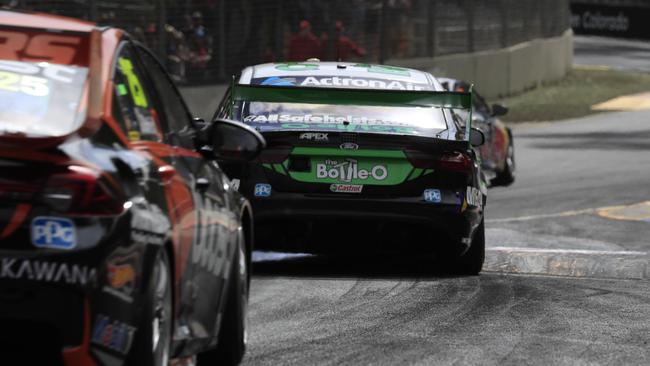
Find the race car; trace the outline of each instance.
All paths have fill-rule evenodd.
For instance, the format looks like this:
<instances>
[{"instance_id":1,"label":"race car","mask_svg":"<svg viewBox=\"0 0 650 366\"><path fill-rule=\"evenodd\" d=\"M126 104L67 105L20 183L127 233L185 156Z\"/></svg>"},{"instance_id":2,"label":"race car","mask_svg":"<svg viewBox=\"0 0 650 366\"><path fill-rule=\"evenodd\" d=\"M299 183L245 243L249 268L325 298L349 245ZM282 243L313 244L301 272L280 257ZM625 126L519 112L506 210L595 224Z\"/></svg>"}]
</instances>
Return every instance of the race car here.
<instances>
[{"instance_id":1,"label":"race car","mask_svg":"<svg viewBox=\"0 0 650 366\"><path fill-rule=\"evenodd\" d=\"M479 274L484 260L484 233L483 214L486 201L486 191L475 149L483 143L484 136L480 130L471 128L471 119L463 127L450 110L471 108L471 90L464 93L449 92L429 73L403 68L380 65L312 61L314 62L264 64L246 68L226 93L214 116L215 120L227 118L243 122L261 132L268 144L257 160L247 165L225 167L230 175L240 180L239 190L252 201L256 219L256 241L262 249L318 253L342 250L347 252L367 249L389 251L399 248L403 253L413 250L435 251L458 273Z\"/></svg>"},{"instance_id":2,"label":"race car","mask_svg":"<svg viewBox=\"0 0 650 366\"><path fill-rule=\"evenodd\" d=\"M208 136L214 159L237 161L252 159L265 147L262 135L245 125L226 121L208 126L192 118L182 98L153 54L123 31L63 17L23 12L0 11L0 234L0 353L6 362L30 365L168 365L171 357L182 361L196 356L199 365L237 364L245 349L245 321L252 242L251 204L235 190L214 160L205 160L196 136Z\"/></svg>"},{"instance_id":3,"label":"race car","mask_svg":"<svg viewBox=\"0 0 650 366\"><path fill-rule=\"evenodd\" d=\"M514 143L511 129L496 117L508 114L508 108L499 104L494 104L490 107L477 90L474 90L473 109L472 113L473 119L472 124L483 132L487 142L479 149L481 157L481 164L487 180L494 186L506 186L512 184L515 179L515 166ZM448 78L437 78L447 90L462 92L468 90L471 85L466 82ZM459 115L465 113L465 118L467 112L459 111Z\"/></svg>"}]
</instances>

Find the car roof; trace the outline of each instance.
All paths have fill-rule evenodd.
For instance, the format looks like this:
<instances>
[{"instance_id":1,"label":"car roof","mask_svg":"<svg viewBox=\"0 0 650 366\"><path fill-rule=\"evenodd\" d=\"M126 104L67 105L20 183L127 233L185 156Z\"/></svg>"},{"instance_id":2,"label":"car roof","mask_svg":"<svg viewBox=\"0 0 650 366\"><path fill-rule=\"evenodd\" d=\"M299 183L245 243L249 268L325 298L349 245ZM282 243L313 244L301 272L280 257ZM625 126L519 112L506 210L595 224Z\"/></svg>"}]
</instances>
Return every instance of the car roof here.
<instances>
[{"instance_id":1,"label":"car roof","mask_svg":"<svg viewBox=\"0 0 650 366\"><path fill-rule=\"evenodd\" d=\"M0 24L7 26L33 28L40 29L66 31L87 33L92 31L96 27L96 23L60 16L40 13L30 12L14 11L0 10Z\"/></svg>"},{"instance_id":2,"label":"car roof","mask_svg":"<svg viewBox=\"0 0 650 366\"><path fill-rule=\"evenodd\" d=\"M382 80L389 82L395 81L432 86L434 90L439 90L440 84L429 73L413 69L404 68L384 65L348 62L331 62L307 61L298 63L267 63L248 67L243 70L239 82L241 84L251 84L253 79L264 78L294 76L298 77L303 76L326 77L368 78Z\"/></svg>"}]
</instances>

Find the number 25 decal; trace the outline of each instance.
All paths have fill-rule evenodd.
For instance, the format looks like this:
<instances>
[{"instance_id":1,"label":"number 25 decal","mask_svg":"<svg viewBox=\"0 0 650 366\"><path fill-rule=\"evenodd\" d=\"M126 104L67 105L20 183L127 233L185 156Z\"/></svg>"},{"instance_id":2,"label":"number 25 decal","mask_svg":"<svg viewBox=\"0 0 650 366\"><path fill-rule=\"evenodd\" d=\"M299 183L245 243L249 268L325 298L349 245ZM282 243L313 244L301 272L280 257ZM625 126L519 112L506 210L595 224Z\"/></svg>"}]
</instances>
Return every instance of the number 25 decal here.
<instances>
[{"instance_id":1,"label":"number 25 decal","mask_svg":"<svg viewBox=\"0 0 650 366\"><path fill-rule=\"evenodd\" d=\"M47 79L26 75L22 75L5 71L0 71L0 90L4 90L12 92L21 92L32 96L43 97L49 95L50 91L47 83Z\"/></svg>"}]
</instances>

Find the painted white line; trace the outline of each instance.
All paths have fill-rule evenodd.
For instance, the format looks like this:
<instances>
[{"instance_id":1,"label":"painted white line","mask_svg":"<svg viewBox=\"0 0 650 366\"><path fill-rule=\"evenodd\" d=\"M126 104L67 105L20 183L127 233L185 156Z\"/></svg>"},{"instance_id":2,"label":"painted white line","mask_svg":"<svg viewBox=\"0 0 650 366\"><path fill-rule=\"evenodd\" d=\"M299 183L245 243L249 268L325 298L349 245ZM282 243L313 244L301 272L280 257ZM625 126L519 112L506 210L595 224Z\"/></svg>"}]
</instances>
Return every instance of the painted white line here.
<instances>
[{"instance_id":1,"label":"painted white line","mask_svg":"<svg viewBox=\"0 0 650 366\"><path fill-rule=\"evenodd\" d=\"M488 247L485 251L500 251L513 252L513 251L525 253L533 253L556 254L575 254L596 255L619 256L645 256L649 253L637 251L615 251L593 250L569 249L553 249L537 248L515 247Z\"/></svg>"}]
</instances>

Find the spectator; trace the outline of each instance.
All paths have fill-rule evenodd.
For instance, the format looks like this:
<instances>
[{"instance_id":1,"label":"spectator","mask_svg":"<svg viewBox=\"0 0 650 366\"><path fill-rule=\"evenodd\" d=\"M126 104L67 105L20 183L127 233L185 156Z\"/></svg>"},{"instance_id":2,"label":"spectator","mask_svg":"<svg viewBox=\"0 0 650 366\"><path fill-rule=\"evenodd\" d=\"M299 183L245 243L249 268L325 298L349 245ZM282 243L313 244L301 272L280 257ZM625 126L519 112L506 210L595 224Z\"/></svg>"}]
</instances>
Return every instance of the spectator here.
<instances>
[{"instance_id":1,"label":"spectator","mask_svg":"<svg viewBox=\"0 0 650 366\"><path fill-rule=\"evenodd\" d=\"M320 40L313 33L311 29L311 24L306 20L301 20L300 25L299 32L291 38L289 45L288 61L304 61L310 58L316 58L321 56L322 52L322 45Z\"/></svg>"},{"instance_id":2,"label":"spectator","mask_svg":"<svg viewBox=\"0 0 650 366\"><path fill-rule=\"evenodd\" d=\"M201 12L197 11L192 14L192 27L188 39L190 54L190 62L192 67L198 71L205 72L209 62L212 58L212 37L208 34L207 30L203 24L203 18Z\"/></svg>"},{"instance_id":3,"label":"spectator","mask_svg":"<svg viewBox=\"0 0 650 366\"><path fill-rule=\"evenodd\" d=\"M337 35L335 46L336 60L349 60L351 56L360 57L364 57L366 54L366 50L358 45L358 44L345 35L345 29L341 21L336 21L335 26L336 31Z\"/></svg>"}]
</instances>

